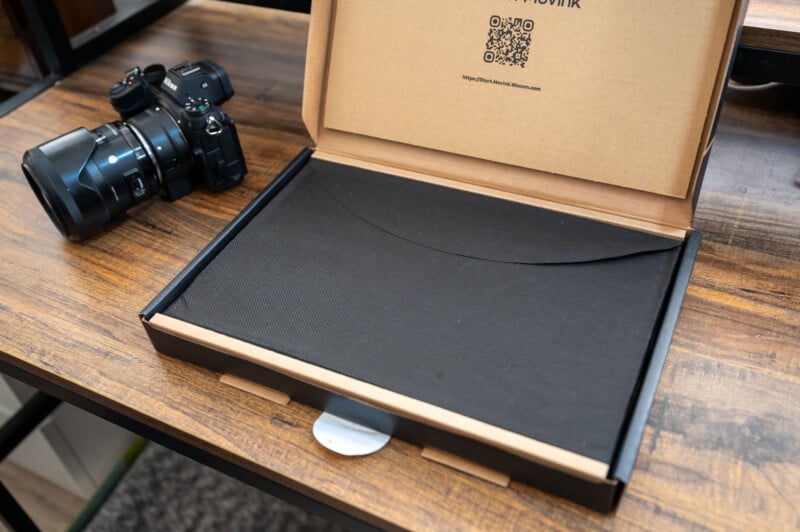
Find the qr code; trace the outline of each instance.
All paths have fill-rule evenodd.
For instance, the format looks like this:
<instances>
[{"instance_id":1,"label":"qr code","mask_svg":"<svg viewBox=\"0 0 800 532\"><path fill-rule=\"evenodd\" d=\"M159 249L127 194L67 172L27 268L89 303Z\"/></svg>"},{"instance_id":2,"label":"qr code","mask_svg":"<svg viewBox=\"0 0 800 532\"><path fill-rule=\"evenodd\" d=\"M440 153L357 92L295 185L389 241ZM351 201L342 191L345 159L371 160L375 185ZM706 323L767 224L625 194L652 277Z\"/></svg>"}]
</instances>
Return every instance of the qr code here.
<instances>
[{"instance_id":1,"label":"qr code","mask_svg":"<svg viewBox=\"0 0 800 532\"><path fill-rule=\"evenodd\" d=\"M488 63L497 63L502 65L517 66L524 68L529 56L534 21L529 19L502 17L495 15L490 17L488 37L484 54L484 61Z\"/></svg>"}]
</instances>

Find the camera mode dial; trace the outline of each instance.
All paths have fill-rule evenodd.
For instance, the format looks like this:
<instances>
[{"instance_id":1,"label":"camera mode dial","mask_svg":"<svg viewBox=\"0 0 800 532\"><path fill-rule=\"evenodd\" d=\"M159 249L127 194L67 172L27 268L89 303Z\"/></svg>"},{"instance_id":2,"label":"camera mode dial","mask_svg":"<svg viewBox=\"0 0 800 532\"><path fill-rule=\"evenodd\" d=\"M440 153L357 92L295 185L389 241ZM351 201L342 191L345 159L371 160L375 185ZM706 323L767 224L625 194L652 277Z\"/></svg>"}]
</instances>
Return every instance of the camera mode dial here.
<instances>
[{"instance_id":1,"label":"camera mode dial","mask_svg":"<svg viewBox=\"0 0 800 532\"><path fill-rule=\"evenodd\" d=\"M184 105L184 109L190 117L201 117L209 113L213 107L207 98L195 98L189 97Z\"/></svg>"}]
</instances>

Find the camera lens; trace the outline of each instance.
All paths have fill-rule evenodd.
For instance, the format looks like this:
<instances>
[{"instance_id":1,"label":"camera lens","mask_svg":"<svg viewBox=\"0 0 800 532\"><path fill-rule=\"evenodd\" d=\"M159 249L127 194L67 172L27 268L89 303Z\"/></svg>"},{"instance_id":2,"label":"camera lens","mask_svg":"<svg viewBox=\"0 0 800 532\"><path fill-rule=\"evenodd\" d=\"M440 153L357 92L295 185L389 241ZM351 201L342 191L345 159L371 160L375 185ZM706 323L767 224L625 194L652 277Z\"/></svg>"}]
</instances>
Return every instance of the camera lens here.
<instances>
[{"instance_id":1,"label":"camera lens","mask_svg":"<svg viewBox=\"0 0 800 532\"><path fill-rule=\"evenodd\" d=\"M120 122L106 124L92 131L80 128L27 151L23 157L22 169L35 194L55 225L63 235L75 242L88 238L122 215L130 208L155 195L161 188L163 179L177 179L191 189L188 177L191 167L191 153L177 126L167 113L156 108L143 111L128 124Z\"/></svg>"},{"instance_id":2,"label":"camera lens","mask_svg":"<svg viewBox=\"0 0 800 532\"><path fill-rule=\"evenodd\" d=\"M148 151L155 164L155 169L161 188L161 196L168 200L175 200L191 192L193 188L191 176L193 165L192 153L190 147L173 116L162 107L157 106L146 109L134 117L130 118L127 123Z\"/></svg>"}]
</instances>

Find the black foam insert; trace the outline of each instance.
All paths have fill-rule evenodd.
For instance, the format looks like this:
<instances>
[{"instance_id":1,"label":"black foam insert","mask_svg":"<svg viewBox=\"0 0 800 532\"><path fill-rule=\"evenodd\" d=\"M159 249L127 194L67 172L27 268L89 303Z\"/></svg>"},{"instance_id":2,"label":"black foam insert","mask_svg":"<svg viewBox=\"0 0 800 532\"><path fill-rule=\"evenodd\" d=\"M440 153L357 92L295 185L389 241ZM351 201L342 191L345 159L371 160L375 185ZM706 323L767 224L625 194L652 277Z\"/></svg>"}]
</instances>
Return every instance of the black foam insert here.
<instances>
[{"instance_id":1,"label":"black foam insert","mask_svg":"<svg viewBox=\"0 0 800 532\"><path fill-rule=\"evenodd\" d=\"M669 289L682 242L547 210L314 159L228 244L167 310L165 314L480 420L610 464Z\"/></svg>"}]
</instances>

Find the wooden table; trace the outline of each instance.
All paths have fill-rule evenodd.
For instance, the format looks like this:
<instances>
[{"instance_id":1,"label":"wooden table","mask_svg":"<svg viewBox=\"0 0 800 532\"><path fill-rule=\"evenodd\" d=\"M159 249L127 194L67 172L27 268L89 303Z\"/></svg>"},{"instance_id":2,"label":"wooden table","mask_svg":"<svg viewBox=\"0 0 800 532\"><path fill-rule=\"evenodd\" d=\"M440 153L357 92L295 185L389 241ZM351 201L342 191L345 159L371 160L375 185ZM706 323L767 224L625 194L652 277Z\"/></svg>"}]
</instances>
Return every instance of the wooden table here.
<instances>
[{"instance_id":1,"label":"wooden table","mask_svg":"<svg viewBox=\"0 0 800 532\"><path fill-rule=\"evenodd\" d=\"M796 0L750 0L740 45L754 48L800 54L800 3Z\"/></svg>"},{"instance_id":2,"label":"wooden table","mask_svg":"<svg viewBox=\"0 0 800 532\"><path fill-rule=\"evenodd\" d=\"M217 374L155 353L137 317L137 313L309 141L299 117L307 16L209 1L187 5L0 120L0 220L0 369L263 488L313 506L312 499L373 524L417 528L627 528L638 525L654 529L697 527L780 529L800 526L800 193L800 118L781 98L798 95L734 95L726 105L694 224L706 233L632 480L615 515L601 515L519 484L504 489L420 458L420 448L394 440L379 454L354 460L336 457L314 442L310 428L319 412L295 403L282 407L220 383ZM237 94L224 107L236 119L250 171L244 184L221 194L199 190L175 203L153 201L135 211L126 222L82 245L69 243L57 233L18 169L24 150L81 125L93 127L116 118L107 100L107 90L128 66L211 57L228 70Z\"/></svg>"}]
</instances>

